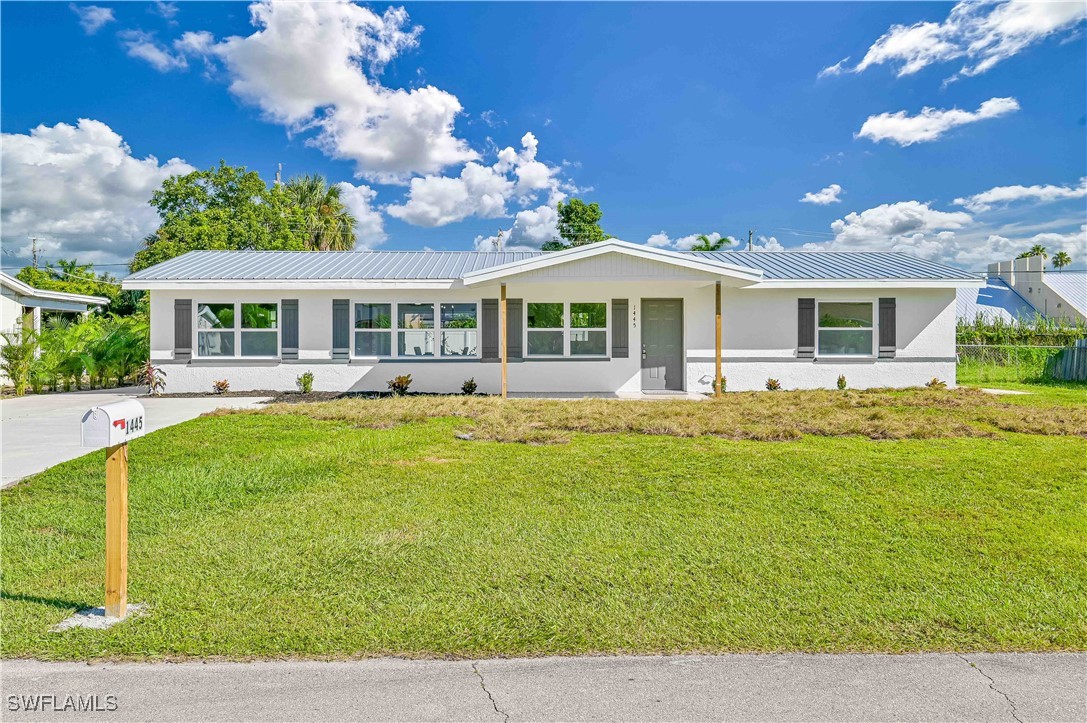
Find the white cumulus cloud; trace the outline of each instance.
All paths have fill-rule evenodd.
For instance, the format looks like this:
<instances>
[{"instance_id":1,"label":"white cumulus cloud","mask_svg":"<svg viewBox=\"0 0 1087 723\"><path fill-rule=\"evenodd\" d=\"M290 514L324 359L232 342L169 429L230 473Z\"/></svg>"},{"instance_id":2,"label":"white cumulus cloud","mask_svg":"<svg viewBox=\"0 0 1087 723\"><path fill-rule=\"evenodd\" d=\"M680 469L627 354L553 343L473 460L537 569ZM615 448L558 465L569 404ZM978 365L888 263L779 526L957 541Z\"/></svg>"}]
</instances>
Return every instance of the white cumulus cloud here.
<instances>
[{"instance_id":1,"label":"white cumulus cloud","mask_svg":"<svg viewBox=\"0 0 1087 723\"><path fill-rule=\"evenodd\" d=\"M104 25L115 21L113 10L109 8L92 5L84 5L73 3L68 7L75 13L82 28L88 35L92 35L98 32Z\"/></svg>"},{"instance_id":2,"label":"white cumulus cloud","mask_svg":"<svg viewBox=\"0 0 1087 723\"><path fill-rule=\"evenodd\" d=\"M652 247L669 249L681 251L688 251L701 242L700 234L691 234L672 239L666 232L662 232L652 235L646 240L646 244ZM717 242L724 238L726 242L721 250L727 250L737 245L736 240L731 237L725 236L717 232L712 232L704 235L712 242Z\"/></svg>"},{"instance_id":3,"label":"white cumulus cloud","mask_svg":"<svg viewBox=\"0 0 1087 723\"><path fill-rule=\"evenodd\" d=\"M384 218L374 205L377 192L368 186L364 185L356 185L346 182L341 182L337 184L340 188L341 200L356 220L356 249L369 249L383 242L387 237L384 227Z\"/></svg>"},{"instance_id":4,"label":"white cumulus cloud","mask_svg":"<svg viewBox=\"0 0 1087 723\"><path fill-rule=\"evenodd\" d=\"M158 227L158 216L148 203L152 193L167 177L196 170L176 157L161 164L153 155L137 159L119 134L98 120L80 119L76 125L61 123L52 126L40 125L26 134L4 133L0 145L0 164L2 183L2 221L4 246L26 258L31 235L39 237L46 256L61 254L89 262L104 263L129 260L142 238Z\"/></svg>"},{"instance_id":5,"label":"white cumulus cloud","mask_svg":"<svg viewBox=\"0 0 1087 723\"><path fill-rule=\"evenodd\" d=\"M157 40L154 34L139 30L127 30L119 33L119 37L129 56L144 60L161 73L188 68L188 62L183 52L174 52Z\"/></svg>"},{"instance_id":6,"label":"white cumulus cloud","mask_svg":"<svg viewBox=\"0 0 1087 723\"><path fill-rule=\"evenodd\" d=\"M947 109L923 108L919 115L909 116L906 111L901 111L870 116L855 135L859 138L868 138L874 142L889 141L904 146L936 140L947 132L956 127L1002 116L1019 110L1020 106L1015 98L993 98L983 102L975 112L955 108Z\"/></svg>"},{"instance_id":7,"label":"white cumulus cloud","mask_svg":"<svg viewBox=\"0 0 1087 723\"><path fill-rule=\"evenodd\" d=\"M504 250L538 250L544 243L559 238L557 209L553 206L543 205L535 209L526 209L516 213L513 225L508 229L502 229L502 246ZM475 249L481 251L496 251L498 239L497 234L489 237L478 236L474 243Z\"/></svg>"},{"instance_id":8,"label":"white cumulus cloud","mask_svg":"<svg viewBox=\"0 0 1087 723\"><path fill-rule=\"evenodd\" d=\"M830 184L830 185L816 192L807 192L799 201L818 205L827 205L840 202L839 196L842 191L842 187L838 184Z\"/></svg>"},{"instance_id":9,"label":"white cumulus cloud","mask_svg":"<svg viewBox=\"0 0 1087 723\"><path fill-rule=\"evenodd\" d=\"M1087 197L1087 177L1081 178L1078 186L1040 185L1025 186L1021 185L999 186L971 196L955 199L953 203L963 206L976 213L990 210L993 205L1005 205L1019 201L1049 202Z\"/></svg>"},{"instance_id":10,"label":"white cumulus cloud","mask_svg":"<svg viewBox=\"0 0 1087 723\"><path fill-rule=\"evenodd\" d=\"M844 70L860 72L877 65L887 64L896 67L898 76L911 75L931 65L961 60L964 64L955 76L974 76L984 73L997 64L1050 37L1060 35L1071 36L1087 16L1087 4L1080 2L1049 2L1033 0L1012 0L1008 2L961 2L954 6L943 22L919 22L912 25L894 25L870 47L862 59L852 68L845 68L842 61L821 71L820 75L838 74Z\"/></svg>"}]
</instances>

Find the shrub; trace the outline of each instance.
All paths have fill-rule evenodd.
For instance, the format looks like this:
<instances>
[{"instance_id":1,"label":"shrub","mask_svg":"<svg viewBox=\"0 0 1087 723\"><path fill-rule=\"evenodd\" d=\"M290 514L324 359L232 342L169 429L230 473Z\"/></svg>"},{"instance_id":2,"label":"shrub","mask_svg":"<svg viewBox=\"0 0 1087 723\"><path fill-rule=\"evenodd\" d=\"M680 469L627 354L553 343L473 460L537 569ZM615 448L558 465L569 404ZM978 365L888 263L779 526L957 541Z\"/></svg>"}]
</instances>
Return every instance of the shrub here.
<instances>
[{"instance_id":1,"label":"shrub","mask_svg":"<svg viewBox=\"0 0 1087 723\"><path fill-rule=\"evenodd\" d=\"M223 394L229 391L229 384L228 380L224 379L213 382L213 392L216 394Z\"/></svg>"},{"instance_id":2,"label":"shrub","mask_svg":"<svg viewBox=\"0 0 1087 723\"><path fill-rule=\"evenodd\" d=\"M778 379L772 378L768 378L765 386L768 391L777 391L783 389Z\"/></svg>"},{"instance_id":3,"label":"shrub","mask_svg":"<svg viewBox=\"0 0 1087 723\"><path fill-rule=\"evenodd\" d=\"M947 383L935 377L933 377L930 381L925 384L926 387L932 389L947 389Z\"/></svg>"},{"instance_id":4,"label":"shrub","mask_svg":"<svg viewBox=\"0 0 1087 723\"><path fill-rule=\"evenodd\" d=\"M837 382L837 388L840 390L845 390L847 387L847 381L845 375L839 375Z\"/></svg>"},{"instance_id":5,"label":"shrub","mask_svg":"<svg viewBox=\"0 0 1087 723\"><path fill-rule=\"evenodd\" d=\"M723 394L726 390L727 386L727 377L724 375L722 375L720 381L720 390L717 389L717 380L715 379L712 385L714 390L715 394L719 392Z\"/></svg>"},{"instance_id":6,"label":"shrub","mask_svg":"<svg viewBox=\"0 0 1087 723\"><path fill-rule=\"evenodd\" d=\"M474 376L464 381L461 388L463 395L474 395L477 390L477 384L474 379Z\"/></svg>"},{"instance_id":7,"label":"shrub","mask_svg":"<svg viewBox=\"0 0 1087 723\"><path fill-rule=\"evenodd\" d=\"M296 380L296 385L301 393L306 394L312 392L313 386L314 376L312 372L308 371L298 376Z\"/></svg>"},{"instance_id":8,"label":"shrub","mask_svg":"<svg viewBox=\"0 0 1087 723\"><path fill-rule=\"evenodd\" d=\"M31 374L37 348L37 336L31 326L25 324L20 331L6 332L1 333L4 343L0 350L0 370L12 382L16 396L23 395L31 381Z\"/></svg>"},{"instance_id":9,"label":"shrub","mask_svg":"<svg viewBox=\"0 0 1087 723\"><path fill-rule=\"evenodd\" d=\"M152 363L151 360L147 360L140 371L139 376L139 381L147 386L149 395L157 396L161 394L165 387L166 372Z\"/></svg>"},{"instance_id":10,"label":"shrub","mask_svg":"<svg viewBox=\"0 0 1087 723\"><path fill-rule=\"evenodd\" d=\"M409 373L408 375L400 375L395 377L387 382L389 388L394 396L403 396L408 390L412 381L412 377Z\"/></svg>"}]
</instances>

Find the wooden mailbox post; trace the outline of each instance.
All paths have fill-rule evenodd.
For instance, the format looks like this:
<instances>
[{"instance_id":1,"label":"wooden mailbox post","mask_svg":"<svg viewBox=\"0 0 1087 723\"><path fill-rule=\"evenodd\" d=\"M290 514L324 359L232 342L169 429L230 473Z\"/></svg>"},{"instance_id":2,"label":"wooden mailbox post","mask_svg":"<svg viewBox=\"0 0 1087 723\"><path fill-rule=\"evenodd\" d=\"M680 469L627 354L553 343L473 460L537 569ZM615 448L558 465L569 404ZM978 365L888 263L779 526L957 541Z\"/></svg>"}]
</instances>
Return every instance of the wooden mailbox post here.
<instances>
[{"instance_id":1,"label":"wooden mailbox post","mask_svg":"<svg viewBox=\"0 0 1087 723\"><path fill-rule=\"evenodd\" d=\"M145 423L143 406L132 399L89 409L82 418L82 446L107 449L106 472L106 496L105 545L106 550L105 591L105 617L110 618L123 618L127 613L128 529L128 441L144 434Z\"/></svg>"}]
</instances>

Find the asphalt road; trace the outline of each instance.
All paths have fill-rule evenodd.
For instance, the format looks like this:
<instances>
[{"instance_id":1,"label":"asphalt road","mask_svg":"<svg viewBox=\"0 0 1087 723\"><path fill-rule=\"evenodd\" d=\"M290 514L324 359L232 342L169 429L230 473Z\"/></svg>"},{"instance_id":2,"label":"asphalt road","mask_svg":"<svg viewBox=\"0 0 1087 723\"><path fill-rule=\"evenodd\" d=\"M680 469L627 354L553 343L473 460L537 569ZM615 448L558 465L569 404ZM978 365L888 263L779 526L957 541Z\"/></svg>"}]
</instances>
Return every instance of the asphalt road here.
<instances>
[{"instance_id":1,"label":"asphalt road","mask_svg":"<svg viewBox=\"0 0 1087 723\"><path fill-rule=\"evenodd\" d=\"M115 389L36 395L5 399L0 404L0 447L1 487L7 487L25 477L42 471L61 462L76 458L92 451L81 447L81 418L87 409L104 404L138 397L146 391L141 386ZM145 407L148 432L183 422L219 408L249 408L262 401L263 397L224 397L218 398L142 397L138 399Z\"/></svg>"},{"instance_id":2,"label":"asphalt road","mask_svg":"<svg viewBox=\"0 0 1087 723\"><path fill-rule=\"evenodd\" d=\"M602 657L443 661L370 660L347 662L289 662L146 664L96 664L5 661L0 665L3 720L153 720L157 721L422 720L493 721L536 720L604 721L723 720L766 721L1087 721L1087 654L806 655L802 654L649 657ZM62 708L68 695L116 709L96 713L28 712L27 706Z\"/></svg>"}]
</instances>

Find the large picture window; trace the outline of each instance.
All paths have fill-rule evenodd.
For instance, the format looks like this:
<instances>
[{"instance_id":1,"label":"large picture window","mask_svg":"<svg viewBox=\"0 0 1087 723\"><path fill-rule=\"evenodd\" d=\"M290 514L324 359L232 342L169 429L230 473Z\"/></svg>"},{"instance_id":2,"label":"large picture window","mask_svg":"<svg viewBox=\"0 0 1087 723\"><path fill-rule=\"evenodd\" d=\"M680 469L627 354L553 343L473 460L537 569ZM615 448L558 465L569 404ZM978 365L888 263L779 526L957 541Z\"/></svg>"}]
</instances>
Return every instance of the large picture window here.
<instances>
[{"instance_id":1,"label":"large picture window","mask_svg":"<svg viewBox=\"0 0 1087 723\"><path fill-rule=\"evenodd\" d=\"M441 303L440 308L441 346L441 356L477 356L477 305L473 303Z\"/></svg>"},{"instance_id":2,"label":"large picture window","mask_svg":"<svg viewBox=\"0 0 1087 723\"><path fill-rule=\"evenodd\" d=\"M434 333L434 304L408 303L397 304L398 350L398 356L434 356Z\"/></svg>"},{"instance_id":3,"label":"large picture window","mask_svg":"<svg viewBox=\"0 0 1087 723\"><path fill-rule=\"evenodd\" d=\"M277 357L279 352L278 302L262 303L198 303L196 316L197 338L197 356L202 357Z\"/></svg>"},{"instance_id":4,"label":"large picture window","mask_svg":"<svg viewBox=\"0 0 1087 723\"><path fill-rule=\"evenodd\" d=\"M607 323L608 315L606 302L529 302L527 306L527 355L532 356L606 356L608 339Z\"/></svg>"},{"instance_id":5,"label":"large picture window","mask_svg":"<svg viewBox=\"0 0 1087 723\"><path fill-rule=\"evenodd\" d=\"M818 354L824 356L873 356L874 318L874 304L870 302L818 302Z\"/></svg>"},{"instance_id":6,"label":"large picture window","mask_svg":"<svg viewBox=\"0 0 1087 723\"><path fill-rule=\"evenodd\" d=\"M355 324L354 355L359 356L391 356L392 340L392 308L390 303L357 303L355 307Z\"/></svg>"}]
</instances>

